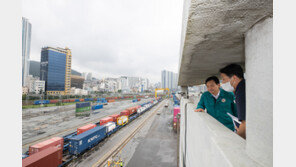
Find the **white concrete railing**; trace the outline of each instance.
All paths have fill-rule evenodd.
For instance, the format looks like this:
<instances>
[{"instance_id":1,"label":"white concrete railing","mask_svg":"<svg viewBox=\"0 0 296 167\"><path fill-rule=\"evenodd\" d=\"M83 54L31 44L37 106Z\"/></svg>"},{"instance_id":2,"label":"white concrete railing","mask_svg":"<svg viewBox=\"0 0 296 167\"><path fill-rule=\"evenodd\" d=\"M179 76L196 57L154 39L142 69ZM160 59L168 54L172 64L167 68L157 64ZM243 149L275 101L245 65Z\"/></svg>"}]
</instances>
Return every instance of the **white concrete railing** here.
<instances>
[{"instance_id":1,"label":"white concrete railing","mask_svg":"<svg viewBox=\"0 0 296 167\"><path fill-rule=\"evenodd\" d=\"M206 113L195 113L194 110L196 107L196 103L190 102L190 100L182 98L180 103L181 115L180 132L179 167L218 167L228 167L232 166L247 167L253 166L251 167L261 166L257 162L253 160L247 155L246 148L246 141L233 132L227 128L222 124ZM196 102L200 99L198 99L194 101Z\"/></svg>"}]
</instances>

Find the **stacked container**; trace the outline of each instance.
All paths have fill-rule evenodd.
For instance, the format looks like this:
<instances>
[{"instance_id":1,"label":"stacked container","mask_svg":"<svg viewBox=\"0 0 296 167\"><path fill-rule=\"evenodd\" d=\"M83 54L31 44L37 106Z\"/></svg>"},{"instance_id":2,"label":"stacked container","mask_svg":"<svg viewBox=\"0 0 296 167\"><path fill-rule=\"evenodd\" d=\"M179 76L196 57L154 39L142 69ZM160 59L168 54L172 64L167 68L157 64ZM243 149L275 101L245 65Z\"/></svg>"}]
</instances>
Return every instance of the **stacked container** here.
<instances>
[{"instance_id":1,"label":"stacked container","mask_svg":"<svg viewBox=\"0 0 296 167\"><path fill-rule=\"evenodd\" d=\"M59 137L54 137L52 138L47 140L29 147L29 153L30 157L31 155L46 149L50 147L54 147L63 148L64 141L63 138Z\"/></svg>"},{"instance_id":2,"label":"stacked container","mask_svg":"<svg viewBox=\"0 0 296 167\"><path fill-rule=\"evenodd\" d=\"M88 116L90 115L90 111L91 107L90 106L90 102L85 102L83 103L76 103L76 116Z\"/></svg>"},{"instance_id":3,"label":"stacked container","mask_svg":"<svg viewBox=\"0 0 296 167\"><path fill-rule=\"evenodd\" d=\"M37 154L30 155L29 157L23 159L22 162L22 166L25 167L56 167L62 164L62 148L52 147L50 147L46 149L41 151Z\"/></svg>"},{"instance_id":4,"label":"stacked container","mask_svg":"<svg viewBox=\"0 0 296 167\"><path fill-rule=\"evenodd\" d=\"M78 135L89 130L94 128L95 127L97 126L94 124L89 124L87 125L86 125L77 129L77 135Z\"/></svg>"}]
</instances>

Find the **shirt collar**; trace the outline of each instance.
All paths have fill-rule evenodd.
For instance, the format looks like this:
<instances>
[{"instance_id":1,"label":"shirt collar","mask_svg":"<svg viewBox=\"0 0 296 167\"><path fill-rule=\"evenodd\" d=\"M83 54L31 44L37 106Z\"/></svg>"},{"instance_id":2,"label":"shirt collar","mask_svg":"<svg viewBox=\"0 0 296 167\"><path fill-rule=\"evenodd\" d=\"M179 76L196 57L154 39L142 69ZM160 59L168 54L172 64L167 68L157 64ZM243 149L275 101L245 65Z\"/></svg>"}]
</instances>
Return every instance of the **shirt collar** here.
<instances>
[{"instance_id":1,"label":"shirt collar","mask_svg":"<svg viewBox=\"0 0 296 167\"><path fill-rule=\"evenodd\" d=\"M217 95L210 94L216 99L218 99L218 98L220 94L220 89Z\"/></svg>"}]
</instances>

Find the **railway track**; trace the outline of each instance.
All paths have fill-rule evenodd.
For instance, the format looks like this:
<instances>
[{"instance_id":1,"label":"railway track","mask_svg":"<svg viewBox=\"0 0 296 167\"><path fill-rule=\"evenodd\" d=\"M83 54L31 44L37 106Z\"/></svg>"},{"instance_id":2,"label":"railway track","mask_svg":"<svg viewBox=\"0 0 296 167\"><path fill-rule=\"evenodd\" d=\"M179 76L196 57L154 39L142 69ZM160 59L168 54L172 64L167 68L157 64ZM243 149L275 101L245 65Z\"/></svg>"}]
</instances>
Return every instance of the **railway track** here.
<instances>
[{"instance_id":1,"label":"railway track","mask_svg":"<svg viewBox=\"0 0 296 167\"><path fill-rule=\"evenodd\" d=\"M156 109L147 117L141 122L139 126L135 128L131 134L127 136L119 142L119 144L115 146L106 154L95 163L91 166L94 167L103 167L107 164L107 160L112 157L115 157L129 142L137 133L142 127L144 127L149 120L156 114L158 110L164 106L163 100L162 103L157 109Z\"/></svg>"},{"instance_id":2,"label":"railway track","mask_svg":"<svg viewBox=\"0 0 296 167\"><path fill-rule=\"evenodd\" d=\"M53 138L51 137L63 136L62 134L66 133L67 132L76 131L77 129L78 128L84 125L92 123L96 123L101 119L109 115L110 114L106 114L98 118L85 122L73 127L63 130L51 135L44 137L41 138L32 142L28 143L22 145L22 149L29 147L29 146L45 140L48 139Z\"/></svg>"}]
</instances>

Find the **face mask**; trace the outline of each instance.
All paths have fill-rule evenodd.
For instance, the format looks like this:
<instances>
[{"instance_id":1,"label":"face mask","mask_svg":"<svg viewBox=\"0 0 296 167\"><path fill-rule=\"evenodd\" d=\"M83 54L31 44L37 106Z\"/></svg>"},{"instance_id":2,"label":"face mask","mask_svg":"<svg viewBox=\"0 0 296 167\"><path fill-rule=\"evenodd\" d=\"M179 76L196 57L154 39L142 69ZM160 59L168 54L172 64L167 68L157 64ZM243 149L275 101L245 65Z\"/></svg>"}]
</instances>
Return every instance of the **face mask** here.
<instances>
[{"instance_id":1,"label":"face mask","mask_svg":"<svg viewBox=\"0 0 296 167\"><path fill-rule=\"evenodd\" d=\"M234 91L234 89L231 85L230 82L226 82L228 83L221 84L221 86L225 91L232 92Z\"/></svg>"}]
</instances>

